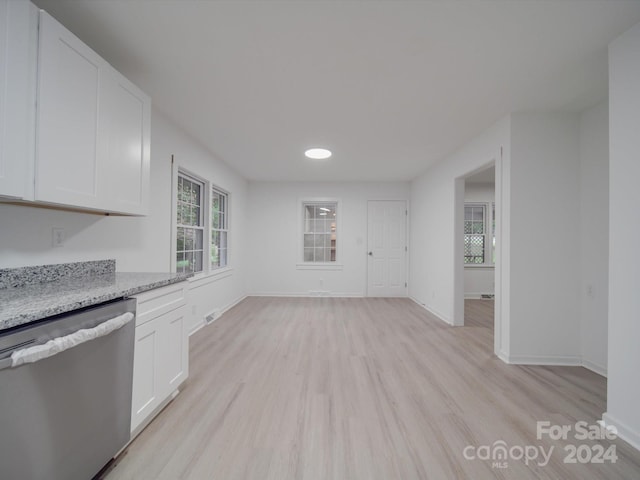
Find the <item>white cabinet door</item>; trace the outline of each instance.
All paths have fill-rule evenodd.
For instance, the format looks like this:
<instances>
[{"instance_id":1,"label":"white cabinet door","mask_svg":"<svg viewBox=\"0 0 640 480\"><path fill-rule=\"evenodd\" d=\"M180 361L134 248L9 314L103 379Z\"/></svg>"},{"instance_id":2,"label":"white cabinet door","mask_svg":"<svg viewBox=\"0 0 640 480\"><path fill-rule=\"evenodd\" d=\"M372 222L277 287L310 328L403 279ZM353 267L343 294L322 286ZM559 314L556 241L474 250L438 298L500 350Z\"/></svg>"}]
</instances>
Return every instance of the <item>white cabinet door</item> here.
<instances>
[{"instance_id":1,"label":"white cabinet door","mask_svg":"<svg viewBox=\"0 0 640 480\"><path fill-rule=\"evenodd\" d=\"M28 1L18 0L0 0L0 195L20 199L33 199L33 170L35 133L37 50L38 20L38 9Z\"/></svg>"},{"instance_id":2,"label":"white cabinet door","mask_svg":"<svg viewBox=\"0 0 640 480\"><path fill-rule=\"evenodd\" d=\"M105 89L106 99L102 102L107 111L106 118L107 161L99 167L99 193L108 199L110 211L143 215L148 213L148 203L150 176L150 102L148 96L115 70L109 68L108 83Z\"/></svg>"},{"instance_id":3,"label":"white cabinet door","mask_svg":"<svg viewBox=\"0 0 640 480\"><path fill-rule=\"evenodd\" d=\"M188 370L188 343L180 340L187 338L186 327L186 308L182 308L177 311L164 315L162 329L162 354L159 371L160 377L159 382L166 389L164 392L167 396L177 389L182 382L187 378Z\"/></svg>"},{"instance_id":4,"label":"white cabinet door","mask_svg":"<svg viewBox=\"0 0 640 480\"><path fill-rule=\"evenodd\" d=\"M101 72L105 67L105 61L58 22L45 12L41 11L39 38L38 105L38 125L36 159L35 199L41 201L90 208L104 207L98 196L98 164L105 149L100 143L98 132L101 127L100 104Z\"/></svg>"},{"instance_id":5,"label":"white cabinet door","mask_svg":"<svg viewBox=\"0 0 640 480\"><path fill-rule=\"evenodd\" d=\"M159 403L158 380L159 338L159 334L156 322L150 322L136 327L135 334L132 407L131 430L136 427L153 412Z\"/></svg>"},{"instance_id":6,"label":"white cabinet door","mask_svg":"<svg viewBox=\"0 0 640 480\"><path fill-rule=\"evenodd\" d=\"M136 295L137 302L133 384L131 431L136 434L168 400L188 375L188 336L186 326L187 307L186 300L186 283L183 282Z\"/></svg>"},{"instance_id":7,"label":"white cabinet door","mask_svg":"<svg viewBox=\"0 0 640 480\"><path fill-rule=\"evenodd\" d=\"M35 200L48 203L114 213L144 215L148 213L150 174L150 98L129 81L62 25L45 12L40 11L38 91L38 121L35 172Z\"/></svg>"}]
</instances>

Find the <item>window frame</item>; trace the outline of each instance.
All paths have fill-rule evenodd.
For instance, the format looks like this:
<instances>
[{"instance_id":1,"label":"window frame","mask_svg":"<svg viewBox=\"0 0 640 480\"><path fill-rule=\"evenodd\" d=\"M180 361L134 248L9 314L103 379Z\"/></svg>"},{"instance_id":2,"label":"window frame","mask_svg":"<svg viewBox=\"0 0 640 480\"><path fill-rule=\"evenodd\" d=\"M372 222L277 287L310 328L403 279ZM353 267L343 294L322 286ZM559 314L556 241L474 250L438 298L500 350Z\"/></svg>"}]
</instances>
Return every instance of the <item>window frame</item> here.
<instances>
[{"instance_id":1,"label":"window frame","mask_svg":"<svg viewBox=\"0 0 640 480\"><path fill-rule=\"evenodd\" d=\"M464 203L464 210L468 207L483 207L483 231L482 235L484 239L483 253L484 259L483 263L466 263L464 253L464 238L468 235L481 235L479 234L468 234L464 233L464 222L462 227L463 235L463 264L464 268L495 268L495 202L470 201ZM463 222L465 221L463 211Z\"/></svg>"},{"instance_id":2,"label":"window frame","mask_svg":"<svg viewBox=\"0 0 640 480\"><path fill-rule=\"evenodd\" d=\"M171 272L177 272L177 236L178 225L177 220L178 198L178 183L181 176L186 177L191 181L195 181L202 186L201 205L202 228L204 229L203 238L203 267L201 271L194 272L191 278L195 279L218 275L232 271L232 258L233 254L230 241L232 235L230 227L232 223L231 214L231 192L219 187L200 175L175 163L172 157L172 175L171 202L172 208L171 229L170 268ZM225 218L227 238L226 248L227 250L226 265L215 268L211 266L212 217L211 204L213 191L225 196Z\"/></svg>"},{"instance_id":3,"label":"window frame","mask_svg":"<svg viewBox=\"0 0 640 480\"><path fill-rule=\"evenodd\" d=\"M207 186L205 182L195 176L182 172L178 172L176 185L174 218L175 228L174 228L176 237L173 245L174 247L173 257L175 264L174 271L178 272L178 263L177 256L179 252L177 247L178 233L178 229L183 229L185 234L187 230L200 231L202 236L201 238L202 248L198 249L181 250L181 252L201 252L201 261L200 270L191 272L182 270L178 273L190 273L199 274L205 270L205 263L206 239L207 237L205 224L206 212L205 206ZM194 225L178 223L177 214L180 202L178 195L180 179L200 187L200 201L197 207L199 211L198 225Z\"/></svg>"},{"instance_id":4,"label":"window frame","mask_svg":"<svg viewBox=\"0 0 640 480\"><path fill-rule=\"evenodd\" d=\"M210 208L209 217L209 246L212 250L213 244L213 234L215 230L219 233L224 233L226 237L225 241L226 245L225 249L225 264L213 267L211 260L211 250L209 252L209 263L210 271L213 272L229 267L229 204L230 206L229 197L230 197L229 193L212 184L209 189L209 200L208 204ZM214 227L213 220L212 200L214 194L224 199L224 211L218 211L222 214L223 222L223 227Z\"/></svg>"},{"instance_id":5,"label":"window frame","mask_svg":"<svg viewBox=\"0 0 640 480\"><path fill-rule=\"evenodd\" d=\"M296 206L298 213L297 215L299 220L296 236L296 242L298 245L298 249L296 268L299 270L342 270L343 266L341 262L342 258L342 218L343 216L342 203L339 198L327 197L312 197L310 198L299 198ZM336 221L335 222L335 261L324 262L306 261L304 259L305 212L306 206L314 204L335 204Z\"/></svg>"}]
</instances>

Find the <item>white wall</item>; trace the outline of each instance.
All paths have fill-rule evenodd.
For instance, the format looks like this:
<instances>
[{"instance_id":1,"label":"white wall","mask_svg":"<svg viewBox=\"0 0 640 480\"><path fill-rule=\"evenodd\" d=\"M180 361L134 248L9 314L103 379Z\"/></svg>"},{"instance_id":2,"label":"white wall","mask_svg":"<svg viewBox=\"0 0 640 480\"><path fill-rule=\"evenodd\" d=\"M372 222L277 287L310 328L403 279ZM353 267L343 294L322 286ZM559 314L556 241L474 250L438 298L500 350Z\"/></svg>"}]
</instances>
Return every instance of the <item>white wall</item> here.
<instances>
[{"instance_id":1,"label":"white wall","mask_svg":"<svg viewBox=\"0 0 640 480\"><path fill-rule=\"evenodd\" d=\"M163 183L170 185L171 171L171 155L173 155L176 166L187 170L229 193L229 269L225 269L224 273L205 276L197 276L190 280L190 299L192 315L189 331L193 331L203 325L204 316L214 311L223 312L246 295L246 240L248 231L247 222L247 182L225 163L213 157L211 153L162 116L157 115L152 126L152 155L161 166ZM168 231L171 224L170 207L171 195L164 192L156 200L163 203L163 220L156 230ZM169 254L170 240L167 240L167 254Z\"/></svg>"},{"instance_id":2,"label":"white wall","mask_svg":"<svg viewBox=\"0 0 640 480\"><path fill-rule=\"evenodd\" d=\"M508 361L516 363L580 364L579 329L579 285L580 265L579 234L580 230L579 155L578 116L574 114L517 113L512 115L511 136L511 171L510 182L511 194L509 227L510 243L510 352Z\"/></svg>"},{"instance_id":3,"label":"white wall","mask_svg":"<svg viewBox=\"0 0 640 480\"><path fill-rule=\"evenodd\" d=\"M608 102L605 101L581 114L579 126L580 130L580 237L581 277L580 290L581 352L583 364L589 368L605 376L607 369L608 298L609 188L609 161Z\"/></svg>"},{"instance_id":4,"label":"white wall","mask_svg":"<svg viewBox=\"0 0 640 480\"><path fill-rule=\"evenodd\" d=\"M638 211L640 196L638 181L640 177L640 23L612 42L609 49L609 119L610 123L609 254L609 320L608 343L608 389L607 412L604 416L605 421L617 425L620 436L640 449L640 383L638 379L638 369L640 365L640 257L637 253L640 236L640 225Z\"/></svg>"},{"instance_id":5,"label":"white wall","mask_svg":"<svg viewBox=\"0 0 640 480\"><path fill-rule=\"evenodd\" d=\"M249 223L251 227L249 252L250 271L248 291L255 295L308 295L321 291L325 295L348 296L364 296L366 292L367 266L367 200L409 199L409 183L301 183L251 182L249 188ZM335 198L340 199L338 227L338 263L344 264L342 270L318 270L298 269L296 265L300 263L301 221L302 211L300 201L309 198Z\"/></svg>"},{"instance_id":6,"label":"white wall","mask_svg":"<svg viewBox=\"0 0 640 480\"><path fill-rule=\"evenodd\" d=\"M471 266L465 265L464 270L464 294L465 298L479 298L484 294L494 294L495 289L494 266ZM475 202L491 204L495 201L495 183L473 183L465 182L465 203L473 203Z\"/></svg>"},{"instance_id":7,"label":"white wall","mask_svg":"<svg viewBox=\"0 0 640 480\"><path fill-rule=\"evenodd\" d=\"M454 223L456 199L456 180L495 161L496 169L500 168L500 153L503 146L505 159L509 155L510 119L505 117L461 149L430 168L423 174L412 181L411 190L410 280L409 285L410 296L417 302L448 323L455 324L455 315L460 313L456 301L455 270L458 261L460 270L460 302L463 297L463 283L462 252L457 252L460 258L456 260L456 227ZM464 212L460 204L460 215ZM462 245L461 235L458 242Z\"/></svg>"},{"instance_id":8,"label":"white wall","mask_svg":"<svg viewBox=\"0 0 640 480\"><path fill-rule=\"evenodd\" d=\"M166 272L170 271L171 233L171 154L179 162L231 192L231 253L234 266L232 274L207 288L193 290L193 296L198 306L191 328L195 328L199 323L202 315L215 308L223 308L244 296L244 247L247 187L246 182L223 163L217 160L158 112L154 109L152 119L150 216L144 217L116 217L0 204L0 268L115 258L118 272ZM52 247L52 227L64 227L67 238L63 247ZM198 286L201 282L195 282L192 286Z\"/></svg>"}]
</instances>

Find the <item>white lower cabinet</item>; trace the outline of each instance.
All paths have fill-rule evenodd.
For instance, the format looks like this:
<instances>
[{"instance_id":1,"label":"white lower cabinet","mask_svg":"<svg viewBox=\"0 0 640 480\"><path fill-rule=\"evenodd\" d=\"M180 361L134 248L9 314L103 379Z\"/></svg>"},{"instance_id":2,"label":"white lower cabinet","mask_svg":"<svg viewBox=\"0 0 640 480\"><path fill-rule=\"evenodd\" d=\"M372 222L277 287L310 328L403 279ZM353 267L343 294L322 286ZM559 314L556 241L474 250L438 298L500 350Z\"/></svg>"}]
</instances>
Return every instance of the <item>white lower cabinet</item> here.
<instances>
[{"instance_id":1,"label":"white lower cabinet","mask_svg":"<svg viewBox=\"0 0 640 480\"><path fill-rule=\"evenodd\" d=\"M135 434L149 422L167 403L188 375L188 347L186 281L133 296L137 299L134 360L131 431Z\"/></svg>"}]
</instances>

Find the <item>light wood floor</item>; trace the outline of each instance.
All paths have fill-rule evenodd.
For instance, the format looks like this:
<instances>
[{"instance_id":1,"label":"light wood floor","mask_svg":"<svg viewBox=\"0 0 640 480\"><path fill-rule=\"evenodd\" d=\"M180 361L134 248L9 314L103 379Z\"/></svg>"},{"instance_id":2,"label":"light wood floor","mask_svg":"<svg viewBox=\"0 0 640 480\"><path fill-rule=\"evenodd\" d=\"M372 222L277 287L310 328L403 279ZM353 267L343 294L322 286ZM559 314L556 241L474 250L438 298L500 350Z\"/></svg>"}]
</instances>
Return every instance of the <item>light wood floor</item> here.
<instances>
[{"instance_id":1,"label":"light wood floor","mask_svg":"<svg viewBox=\"0 0 640 480\"><path fill-rule=\"evenodd\" d=\"M492 301L468 302L468 326L453 328L436 319L408 299L271 298L249 298L191 337L190 378L182 393L141 434L117 460L107 479L257 479L387 480L398 479L640 479L640 454L622 441L615 441L618 458L616 464L584 465L563 464L566 444L587 442L536 440L536 420L571 426L581 419L593 424L606 409L606 379L579 367L530 367L506 365L492 355ZM491 461L466 460L462 452L466 446L490 446L502 439L509 447L530 445L555 448L548 465L543 467L511 459L506 468L492 468Z\"/></svg>"}]
</instances>

